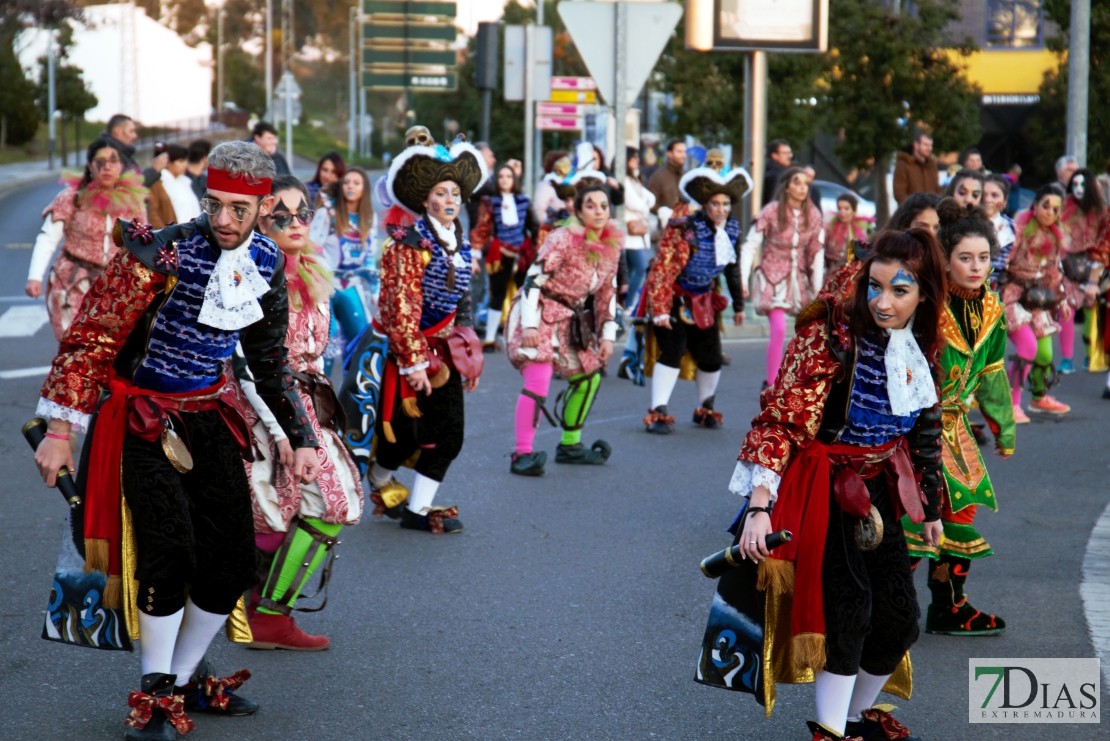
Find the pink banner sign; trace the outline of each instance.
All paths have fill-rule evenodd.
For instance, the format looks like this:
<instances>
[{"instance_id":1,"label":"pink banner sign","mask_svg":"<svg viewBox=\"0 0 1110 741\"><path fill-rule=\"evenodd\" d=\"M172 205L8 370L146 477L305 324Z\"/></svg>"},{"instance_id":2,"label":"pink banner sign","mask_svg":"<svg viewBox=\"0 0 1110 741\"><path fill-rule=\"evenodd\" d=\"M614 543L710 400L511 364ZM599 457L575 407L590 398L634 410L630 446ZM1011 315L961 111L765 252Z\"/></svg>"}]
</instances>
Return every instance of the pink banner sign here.
<instances>
[{"instance_id":1,"label":"pink banner sign","mask_svg":"<svg viewBox=\"0 0 1110 741\"><path fill-rule=\"evenodd\" d=\"M536 127L540 130L549 131L581 131L584 127L584 117L568 117L546 116L541 115L537 117Z\"/></svg>"},{"instance_id":2,"label":"pink banner sign","mask_svg":"<svg viewBox=\"0 0 1110 741\"><path fill-rule=\"evenodd\" d=\"M580 117L579 106L576 104L548 103L538 103L537 108L537 113L542 116L575 117Z\"/></svg>"},{"instance_id":3,"label":"pink banner sign","mask_svg":"<svg viewBox=\"0 0 1110 741\"><path fill-rule=\"evenodd\" d=\"M593 77L551 77L551 89L556 90L597 91L597 85Z\"/></svg>"}]
</instances>

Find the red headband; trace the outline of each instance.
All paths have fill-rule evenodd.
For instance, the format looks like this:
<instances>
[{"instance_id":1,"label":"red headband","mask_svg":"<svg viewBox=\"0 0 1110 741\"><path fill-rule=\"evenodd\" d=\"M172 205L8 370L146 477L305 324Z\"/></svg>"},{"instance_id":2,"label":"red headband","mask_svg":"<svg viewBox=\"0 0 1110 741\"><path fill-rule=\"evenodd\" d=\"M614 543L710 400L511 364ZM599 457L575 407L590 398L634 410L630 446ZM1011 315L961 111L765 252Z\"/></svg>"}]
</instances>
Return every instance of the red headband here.
<instances>
[{"instance_id":1,"label":"red headband","mask_svg":"<svg viewBox=\"0 0 1110 741\"><path fill-rule=\"evenodd\" d=\"M241 174L232 176L228 171L209 167L207 178L207 185L209 189L234 193L244 195L252 195L265 196L270 195L272 182L270 178L261 178L251 181Z\"/></svg>"}]
</instances>

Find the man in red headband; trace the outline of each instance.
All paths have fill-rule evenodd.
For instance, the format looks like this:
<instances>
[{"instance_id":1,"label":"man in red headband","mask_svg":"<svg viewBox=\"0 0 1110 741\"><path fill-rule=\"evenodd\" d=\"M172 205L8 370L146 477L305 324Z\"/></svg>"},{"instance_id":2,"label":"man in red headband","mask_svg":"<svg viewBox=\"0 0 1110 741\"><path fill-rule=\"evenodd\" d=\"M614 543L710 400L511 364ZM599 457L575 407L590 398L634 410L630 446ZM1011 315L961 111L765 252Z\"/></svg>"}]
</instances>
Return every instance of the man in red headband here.
<instances>
[{"instance_id":1,"label":"man in red headband","mask_svg":"<svg viewBox=\"0 0 1110 741\"><path fill-rule=\"evenodd\" d=\"M83 542L76 543L88 573L105 577L101 604L122 613L127 638L141 640L142 688L129 696L128 740L173 739L193 726L185 711L241 716L257 711L257 704L233 693L250 675L245 670L219 680L203 656L215 633L227 623L231 640L249 642L241 595L257 582L250 489L240 457L251 458L247 425L223 392L223 369L238 343L242 346L259 394L276 416L295 451L294 477L307 484L318 475L317 441L293 385L286 361L287 297L282 254L271 241L255 233L256 221L273 207L270 185L275 165L262 149L249 142L226 142L210 153L208 183L199 219L155 232L146 224L118 222L113 236L121 248L92 288L62 343L42 392L37 413L50 419L48 435L35 457L46 484L53 486L61 466L75 470L68 440L71 427L84 430L95 419L95 431L86 439ZM80 586L59 585L55 598L82 610Z\"/></svg>"}]
</instances>

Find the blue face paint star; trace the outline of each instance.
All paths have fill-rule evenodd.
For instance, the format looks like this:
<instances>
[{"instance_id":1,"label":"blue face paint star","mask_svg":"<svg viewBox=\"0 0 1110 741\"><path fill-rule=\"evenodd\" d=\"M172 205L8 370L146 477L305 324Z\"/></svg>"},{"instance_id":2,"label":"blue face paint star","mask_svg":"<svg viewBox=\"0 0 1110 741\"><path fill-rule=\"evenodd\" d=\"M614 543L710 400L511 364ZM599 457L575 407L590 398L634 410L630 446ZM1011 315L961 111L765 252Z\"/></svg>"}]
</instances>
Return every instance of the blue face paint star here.
<instances>
[{"instance_id":1,"label":"blue face paint star","mask_svg":"<svg viewBox=\"0 0 1110 741\"><path fill-rule=\"evenodd\" d=\"M873 285L869 284L867 289L867 293L868 303L872 302L879 298L881 294L881 290Z\"/></svg>"},{"instance_id":2,"label":"blue face paint star","mask_svg":"<svg viewBox=\"0 0 1110 741\"><path fill-rule=\"evenodd\" d=\"M913 276L904 270L899 269L895 275L891 280L891 285L905 284L906 285L916 285L916 281Z\"/></svg>"}]
</instances>

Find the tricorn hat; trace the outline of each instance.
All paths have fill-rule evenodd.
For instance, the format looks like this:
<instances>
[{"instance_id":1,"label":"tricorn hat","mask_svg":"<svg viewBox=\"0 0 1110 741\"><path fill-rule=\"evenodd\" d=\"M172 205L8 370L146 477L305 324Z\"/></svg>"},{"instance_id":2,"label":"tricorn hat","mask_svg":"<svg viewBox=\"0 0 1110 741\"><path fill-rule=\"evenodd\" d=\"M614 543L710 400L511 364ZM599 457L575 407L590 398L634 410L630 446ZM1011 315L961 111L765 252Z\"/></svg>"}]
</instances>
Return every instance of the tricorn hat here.
<instances>
[{"instance_id":1,"label":"tricorn hat","mask_svg":"<svg viewBox=\"0 0 1110 741\"><path fill-rule=\"evenodd\" d=\"M584 187L588 185L601 185L605 183L606 177L604 173L590 169L571 171L560 176L559 164L565 160L559 160L554 171L543 178L552 182L557 196L563 200L576 197L579 187Z\"/></svg>"},{"instance_id":2,"label":"tricorn hat","mask_svg":"<svg viewBox=\"0 0 1110 741\"><path fill-rule=\"evenodd\" d=\"M727 195L733 204L738 202L752 189L752 181L749 175L741 166L719 173L708 167L698 167L686 173L679 182L680 193L688 199L704 205L714 196L722 193Z\"/></svg>"},{"instance_id":3,"label":"tricorn hat","mask_svg":"<svg viewBox=\"0 0 1110 741\"><path fill-rule=\"evenodd\" d=\"M484 158L471 144L457 139L449 149L441 145L433 146L411 146L403 151L393 160L388 173L386 187L392 201L414 215L419 215L423 209L423 203L436 184L446 181L454 182L459 186L463 200L468 201L472 195L487 180L488 172Z\"/></svg>"}]
</instances>

